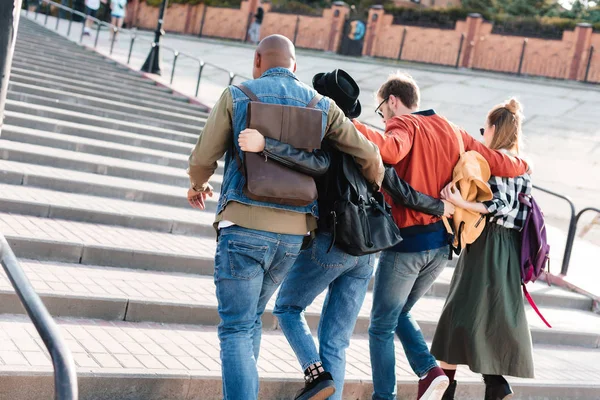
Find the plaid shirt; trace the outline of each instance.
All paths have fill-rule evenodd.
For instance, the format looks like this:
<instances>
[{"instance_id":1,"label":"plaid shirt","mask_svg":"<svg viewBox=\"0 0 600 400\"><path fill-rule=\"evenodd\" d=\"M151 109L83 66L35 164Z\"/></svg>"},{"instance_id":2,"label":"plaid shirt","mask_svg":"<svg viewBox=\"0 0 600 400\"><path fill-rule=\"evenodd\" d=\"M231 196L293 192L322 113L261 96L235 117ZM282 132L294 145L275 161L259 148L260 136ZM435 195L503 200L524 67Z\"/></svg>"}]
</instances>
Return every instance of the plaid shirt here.
<instances>
[{"instance_id":1,"label":"plaid shirt","mask_svg":"<svg viewBox=\"0 0 600 400\"><path fill-rule=\"evenodd\" d=\"M529 174L525 174L514 178L505 178L493 176L488 182L493 193L493 199L482 203L487 207L489 213L489 222L493 222L510 229L515 229L520 231L524 226L528 211L528 207L519 201L519 194L522 193L530 196L532 188L531 178Z\"/></svg>"}]
</instances>

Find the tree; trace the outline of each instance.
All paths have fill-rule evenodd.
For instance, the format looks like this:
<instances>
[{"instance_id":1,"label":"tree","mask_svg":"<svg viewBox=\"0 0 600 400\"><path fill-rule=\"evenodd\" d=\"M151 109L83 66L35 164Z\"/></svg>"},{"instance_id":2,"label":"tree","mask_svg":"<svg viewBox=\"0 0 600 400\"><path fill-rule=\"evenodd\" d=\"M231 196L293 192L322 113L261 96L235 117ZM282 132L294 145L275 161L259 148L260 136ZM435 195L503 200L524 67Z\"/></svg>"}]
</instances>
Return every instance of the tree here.
<instances>
[{"instance_id":1,"label":"tree","mask_svg":"<svg viewBox=\"0 0 600 400\"><path fill-rule=\"evenodd\" d=\"M497 12L497 5L496 0L462 0L462 7L466 9L481 13L488 14Z\"/></svg>"}]
</instances>

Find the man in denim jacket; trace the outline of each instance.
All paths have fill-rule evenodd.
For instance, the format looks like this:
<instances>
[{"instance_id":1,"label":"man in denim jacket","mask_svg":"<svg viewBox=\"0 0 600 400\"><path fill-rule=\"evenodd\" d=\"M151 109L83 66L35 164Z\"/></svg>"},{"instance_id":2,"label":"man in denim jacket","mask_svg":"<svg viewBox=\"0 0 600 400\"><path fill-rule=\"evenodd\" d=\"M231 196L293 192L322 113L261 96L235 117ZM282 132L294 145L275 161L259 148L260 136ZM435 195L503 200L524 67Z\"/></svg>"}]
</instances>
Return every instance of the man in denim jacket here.
<instances>
[{"instance_id":1,"label":"man in denim jacket","mask_svg":"<svg viewBox=\"0 0 600 400\"><path fill-rule=\"evenodd\" d=\"M246 179L238 168L231 150L264 151L265 141L261 149L243 147L247 136L256 135L256 131L246 129L248 99L237 87L229 87L223 93L213 109L189 159L190 188L187 199L194 208L204 209L206 198L214 194L208 182L217 167L217 162L225 153L225 168L215 223L219 233L215 263L215 280L219 314L221 319L218 330L220 340L224 399L250 400L258 398L258 375L256 363L259 353L261 333L261 317L268 301L297 258L304 236L316 227L318 212L316 202L304 207L282 205L255 201L245 196L242 190ZM253 80L244 83L262 102L305 107L315 95L315 91L295 78L296 63L294 46L287 38L277 35L266 37L259 45L254 58ZM384 171L377 147L360 135L338 107L326 97L315 106L322 111L322 132L337 149L355 157L366 179L380 187Z\"/></svg>"}]
</instances>

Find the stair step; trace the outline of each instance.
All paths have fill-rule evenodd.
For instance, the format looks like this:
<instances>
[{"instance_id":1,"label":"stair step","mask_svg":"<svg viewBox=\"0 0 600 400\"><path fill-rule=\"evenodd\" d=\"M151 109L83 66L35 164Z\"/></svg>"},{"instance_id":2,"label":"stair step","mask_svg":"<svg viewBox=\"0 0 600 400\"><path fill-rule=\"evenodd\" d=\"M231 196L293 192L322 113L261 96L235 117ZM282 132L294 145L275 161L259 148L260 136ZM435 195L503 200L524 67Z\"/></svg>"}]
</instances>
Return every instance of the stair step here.
<instances>
[{"instance_id":1,"label":"stair step","mask_svg":"<svg viewBox=\"0 0 600 400\"><path fill-rule=\"evenodd\" d=\"M86 222L105 225L110 225L177 234L214 238L215 234L212 224L215 218L213 213L197 210L190 207L186 209L88 195L60 192L46 189L4 184L0 184L0 208L4 213L27 215L47 218Z\"/></svg>"},{"instance_id":2,"label":"stair step","mask_svg":"<svg viewBox=\"0 0 600 400\"><path fill-rule=\"evenodd\" d=\"M115 119L95 116L68 110L63 110L50 107L29 104L22 102L16 102L12 100L7 100L6 108L7 112L7 123L13 124L35 129L43 129L53 131L61 131L53 126L64 122L93 127L97 130L124 131L122 132L133 133L194 144L195 144L201 131L201 127L194 133L185 132L164 128L155 127L141 123L137 123ZM12 123L9 117L13 117L16 121Z\"/></svg>"},{"instance_id":3,"label":"stair step","mask_svg":"<svg viewBox=\"0 0 600 400\"><path fill-rule=\"evenodd\" d=\"M168 166L184 169L188 167L188 155L191 150L192 146L171 141L149 138L141 135L121 133L117 134L103 131L101 135L96 135L97 131L89 131L83 130L76 132L82 136L73 136L69 134L54 133L11 125L3 125L2 140L40 145L50 147L129 160ZM162 148L177 150L176 152L163 151ZM155 151L154 146L160 149Z\"/></svg>"},{"instance_id":4,"label":"stair step","mask_svg":"<svg viewBox=\"0 0 600 400\"><path fill-rule=\"evenodd\" d=\"M116 82L105 77L101 78L95 78L90 76L76 77L76 79L72 76L63 76L56 74L52 70L41 72L24 68L20 68L13 66L10 73L34 78L42 80L46 80L71 84L76 83L83 86L95 87L99 86L110 90L114 89L118 92L128 90L150 95L156 95L160 96L169 95L173 92L167 88L155 85L150 85L143 83L138 84L125 82L120 80ZM176 96L175 98L182 99L184 97Z\"/></svg>"},{"instance_id":5,"label":"stair step","mask_svg":"<svg viewBox=\"0 0 600 400\"><path fill-rule=\"evenodd\" d=\"M68 103L79 104L96 107L100 109L106 109L127 112L137 116L147 116L159 118L172 122L182 122L193 125L204 122L207 116L205 112L200 111L194 112L187 110L174 110L170 107L161 107L139 106L127 103L104 99L96 97L71 93L67 91L44 88L33 85L9 82L9 93L13 93L25 95L45 96L51 99Z\"/></svg>"},{"instance_id":6,"label":"stair step","mask_svg":"<svg viewBox=\"0 0 600 400\"><path fill-rule=\"evenodd\" d=\"M45 88L66 91L114 101L124 102L140 106L163 108L171 109L176 112L187 111L195 111L202 112L202 109L197 106L177 100L170 100L165 97L158 97L140 96L126 92L118 93L106 93L101 86L95 89L89 88L85 88L76 84L69 85L58 82L44 81L40 81L27 77L16 75L11 75L12 82L34 85Z\"/></svg>"},{"instance_id":7,"label":"stair step","mask_svg":"<svg viewBox=\"0 0 600 400\"><path fill-rule=\"evenodd\" d=\"M50 298L49 307L53 315L130 321L134 322L149 321L162 323L195 324L216 326L219 322L213 276L205 276L109 268L72 264L24 261L23 267L32 280L36 290L45 298ZM553 329L546 328L531 308L527 307L527 314L534 344L563 345L579 347L600 348L600 316L585 311L548 308L542 310L552 322ZM444 298L423 297L411 311L427 340L432 339L444 304ZM6 279L0 286L0 293L3 299L0 313L19 313L21 308L18 298L12 292L10 284ZM366 294L353 334L367 334L373 297L371 292ZM316 332L326 294L322 293L306 310L305 317L312 329ZM264 329L277 329L277 322L272 312L276 297L276 293L269 303L263 317Z\"/></svg>"},{"instance_id":8,"label":"stair step","mask_svg":"<svg viewBox=\"0 0 600 400\"><path fill-rule=\"evenodd\" d=\"M59 168L2 160L0 158L0 182L10 184L44 188L59 191L86 194L169 206L183 208L189 208L185 192L182 188L166 185L129 179L68 170ZM215 212L219 196L216 192L213 197L206 200L206 211Z\"/></svg>"},{"instance_id":9,"label":"stair step","mask_svg":"<svg viewBox=\"0 0 600 400\"><path fill-rule=\"evenodd\" d=\"M189 184L189 177L183 169L126 160L54 148L50 155L45 147L24 143L0 140L0 158L7 160L25 163L45 165L63 169L69 169L98 174L144 181L188 188ZM219 191L222 176L216 174L210 179L216 191Z\"/></svg>"},{"instance_id":10,"label":"stair step","mask_svg":"<svg viewBox=\"0 0 600 400\"><path fill-rule=\"evenodd\" d=\"M216 400L222 398L218 339L215 328L168 324L116 322L69 318L59 318L58 323L71 349L78 369L80 397L101 400ZM597 361L599 351L566 347L539 347L533 349L538 366L535 380L508 378L518 396L532 400L565 399L596 400L600 387L594 377L600 373ZM0 395L16 400L27 399L34 392L39 399L53 397L52 376L49 357L30 322L24 316L0 315L0 333L11 350L3 353L7 361L0 371L3 383L0 389ZM262 337L262 351L258 363L260 386L259 399L293 398L297 390L303 386L302 373L294 354L281 332L265 332ZM370 400L372 393L367 336L354 336L347 351L345 395L357 400ZM400 344L396 343L398 391L408 398L416 397L417 381L406 361ZM477 400L483 398L483 385L480 377L462 368L457 373L461 400ZM575 383L566 370L578 376Z\"/></svg>"},{"instance_id":11,"label":"stair step","mask_svg":"<svg viewBox=\"0 0 600 400\"><path fill-rule=\"evenodd\" d=\"M65 101L33 95L10 91L6 96L9 101L23 102L29 104L39 106L49 107L53 109L66 110L104 118L115 119L135 123L158 128L163 128L187 133L198 134L204 125L204 121L202 120L193 125L189 124L168 121L154 117L146 116L139 116L123 111L119 111L79 104L69 103Z\"/></svg>"},{"instance_id":12,"label":"stair step","mask_svg":"<svg viewBox=\"0 0 600 400\"><path fill-rule=\"evenodd\" d=\"M41 260L58 261L91 265L99 265L205 274L212 273L215 248L215 238L190 236L87 223L11 214L0 213L0 228L17 257Z\"/></svg>"}]
</instances>

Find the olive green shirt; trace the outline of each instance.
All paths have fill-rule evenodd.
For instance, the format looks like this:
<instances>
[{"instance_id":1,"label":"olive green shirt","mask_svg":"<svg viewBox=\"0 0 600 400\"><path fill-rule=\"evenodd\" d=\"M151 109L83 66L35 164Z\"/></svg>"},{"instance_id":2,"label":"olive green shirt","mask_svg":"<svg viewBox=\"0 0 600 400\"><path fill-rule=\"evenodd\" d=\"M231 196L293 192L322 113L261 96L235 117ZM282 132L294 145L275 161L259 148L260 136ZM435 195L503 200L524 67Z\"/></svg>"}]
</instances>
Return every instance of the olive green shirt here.
<instances>
[{"instance_id":1,"label":"olive green shirt","mask_svg":"<svg viewBox=\"0 0 600 400\"><path fill-rule=\"evenodd\" d=\"M201 191L207 188L209 180L217 168L217 162L231 146L233 135L232 121L233 103L231 92L228 87L222 94L209 115L207 121L189 158L189 165L188 172L190 179L191 187ZM219 221L226 220L246 228L277 233L303 235L316 228L316 220L312 215L260 206L251 206L230 200L226 205L222 212L216 216L215 228ZM378 148L359 133L351 122L334 102L330 100L330 108L327 114L327 123L325 136L337 150L353 155L361 167L363 174L368 181L379 187L383 179L384 170Z\"/></svg>"}]
</instances>

